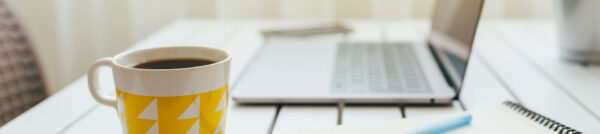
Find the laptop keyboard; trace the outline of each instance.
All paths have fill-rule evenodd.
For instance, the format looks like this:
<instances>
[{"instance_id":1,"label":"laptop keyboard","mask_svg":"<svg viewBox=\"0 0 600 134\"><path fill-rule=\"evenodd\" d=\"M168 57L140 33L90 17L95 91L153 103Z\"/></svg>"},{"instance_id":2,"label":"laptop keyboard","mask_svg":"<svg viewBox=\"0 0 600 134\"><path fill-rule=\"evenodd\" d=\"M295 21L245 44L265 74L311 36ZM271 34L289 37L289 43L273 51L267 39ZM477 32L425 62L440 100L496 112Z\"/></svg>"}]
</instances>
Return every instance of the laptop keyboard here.
<instances>
[{"instance_id":1,"label":"laptop keyboard","mask_svg":"<svg viewBox=\"0 0 600 134\"><path fill-rule=\"evenodd\" d=\"M331 91L335 93L366 93L370 92L375 93L432 93L430 89L422 69L412 45L405 43L382 44L368 43L344 43L338 44L337 55L334 71L332 87Z\"/></svg>"}]
</instances>

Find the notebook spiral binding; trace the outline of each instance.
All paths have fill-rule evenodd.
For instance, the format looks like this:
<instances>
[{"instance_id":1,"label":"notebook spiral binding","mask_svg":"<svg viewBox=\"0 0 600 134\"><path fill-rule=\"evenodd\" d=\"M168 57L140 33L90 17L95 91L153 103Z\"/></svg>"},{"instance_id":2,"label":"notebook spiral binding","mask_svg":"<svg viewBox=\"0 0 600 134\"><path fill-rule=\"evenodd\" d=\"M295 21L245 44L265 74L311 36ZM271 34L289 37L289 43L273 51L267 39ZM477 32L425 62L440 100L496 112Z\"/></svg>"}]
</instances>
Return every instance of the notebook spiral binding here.
<instances>
[{"instance_id":1,"label":"notebook spiral binding","mask_svg":"<svg viewBox=\"0 0 600 134\"><path fill-rule=\"evenodd\" d=\"M560 134L582 134L582 132L576 130L544 116L528 109L523 106L520 104L508 101L502 103L507 106L511 109L528 118L546 127L552 131L557 132Z\"/></svg>"}]
</instances>

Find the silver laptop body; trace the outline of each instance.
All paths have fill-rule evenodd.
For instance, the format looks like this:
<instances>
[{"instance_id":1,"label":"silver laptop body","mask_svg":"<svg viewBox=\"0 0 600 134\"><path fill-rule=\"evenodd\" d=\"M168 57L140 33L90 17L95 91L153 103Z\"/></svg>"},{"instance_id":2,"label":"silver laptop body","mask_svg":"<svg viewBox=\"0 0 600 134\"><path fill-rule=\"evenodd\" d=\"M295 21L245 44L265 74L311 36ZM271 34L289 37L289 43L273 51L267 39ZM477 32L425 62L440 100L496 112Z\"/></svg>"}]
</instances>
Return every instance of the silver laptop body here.
<instances>
[{"instance_id":1,"label":"silver laptop body","mask_svg":"<svg viewBox=\"0 0 600 134\"><path fill-rule=\"evenodd\" d=\"M335 103L339 102L352 103L401 103L424 104L449 104L453 99L458 98L477 25L483 0L444 0L437 2L434 17L432 21L432 29L426 40L418 40L407 42L362 42L348 41L344 34L336 34L302 37L280 37L268 38L267 42L243 75L232 88L232 98L239 103Z\"/></svg>"}]
</instances>

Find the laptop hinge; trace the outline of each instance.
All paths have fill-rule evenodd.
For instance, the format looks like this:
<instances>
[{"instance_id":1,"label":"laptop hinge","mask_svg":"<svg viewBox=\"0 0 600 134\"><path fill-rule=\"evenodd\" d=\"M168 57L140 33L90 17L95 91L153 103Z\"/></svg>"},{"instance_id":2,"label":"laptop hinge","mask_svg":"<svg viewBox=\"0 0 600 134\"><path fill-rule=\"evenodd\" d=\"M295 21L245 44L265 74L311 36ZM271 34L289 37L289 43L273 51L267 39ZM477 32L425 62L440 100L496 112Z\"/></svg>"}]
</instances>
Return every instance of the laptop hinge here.
<instances>
[{"instance_id":1,"label":"laptop hinge","mask_svg":"<svg viewBox=\"0 0 600 134\"><path fill-rule=\"evenodd\" d=\"M459 92L456 91L458 91L457 84L454 83L451 78L447 70L443 66L439 57L433 46L428 42L428 47L431 54L432 52L432 54L434 58L436 63L437 63L438 67L441 71L444 77L444 78L449 86L454 90L456 94L454 98L452 99L458 100L459 96Z\"/></svg>"}]
</instances>

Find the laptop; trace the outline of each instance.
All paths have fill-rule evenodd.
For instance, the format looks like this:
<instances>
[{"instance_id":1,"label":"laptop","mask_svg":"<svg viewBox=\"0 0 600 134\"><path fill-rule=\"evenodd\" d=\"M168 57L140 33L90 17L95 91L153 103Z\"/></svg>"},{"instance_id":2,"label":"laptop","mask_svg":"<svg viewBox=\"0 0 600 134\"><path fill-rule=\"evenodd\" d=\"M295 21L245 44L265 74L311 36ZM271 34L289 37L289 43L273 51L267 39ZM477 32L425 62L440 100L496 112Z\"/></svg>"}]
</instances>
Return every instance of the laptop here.
<instances>
[{"instance_id":1,"label":"laptop","mask_svg":"<svg viewBox=\"0 0 600 134\"><path fill-rule=\"evenodd\" d=\"M349 103L394 103L417 104L451 104L453 99L458 99L479 19L483 0L437 0L431 25L431 30L428 35L420 40L402 42L384 41L376 41L370 42L349 40L344 34L334 34L309 37L287 37L269 38L264 46L232 89L232 99L238 103L336 103L340 102Z\"/></svg>"}]
</instances>

